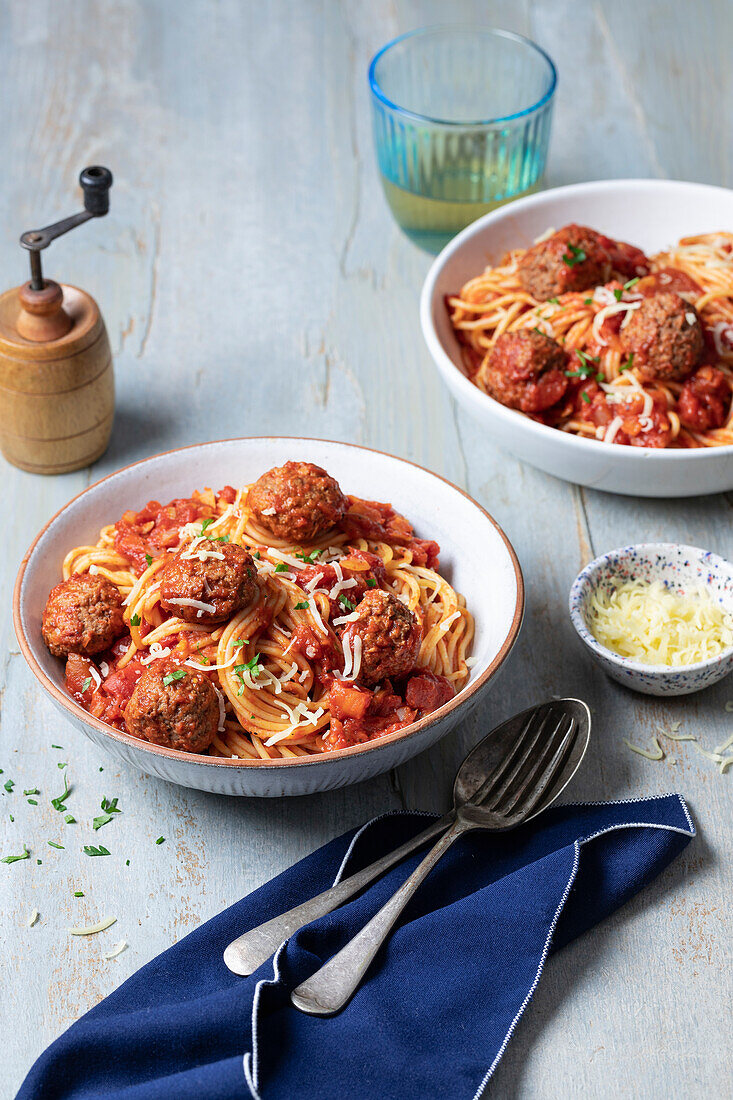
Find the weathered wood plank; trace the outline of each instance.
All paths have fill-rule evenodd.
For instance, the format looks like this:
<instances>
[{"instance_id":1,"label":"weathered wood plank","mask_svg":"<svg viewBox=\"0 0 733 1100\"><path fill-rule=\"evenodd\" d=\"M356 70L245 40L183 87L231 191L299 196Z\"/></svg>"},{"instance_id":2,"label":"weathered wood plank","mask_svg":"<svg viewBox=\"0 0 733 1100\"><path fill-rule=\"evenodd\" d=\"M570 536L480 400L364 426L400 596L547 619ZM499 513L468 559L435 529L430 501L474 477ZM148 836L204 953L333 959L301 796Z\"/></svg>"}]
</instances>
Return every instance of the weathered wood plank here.
<instances>
[{"instance_id":1,"label":"weathered wood plank","mask_svg":"<svg viewBox=\"0 0 733 1100\"><path fill-rule=\"evenodd\" d=\"M75 177L86 162L109 163L116 175L111 215L52 246L47 271L91 290L102 306L116 358L119 410L110 452L93 470L50 480L4 469L6 533L0 580L3 709L0 715L0 766L17 787L0 798L2 852L33 844L32 860L1 869L4 892L1 1018L8 1036L2 1082L12 1093L35 1055L72 1020L170 942L333 835L391 807L446 805L456 764L481 733L513 710L549 694L581 694L595 707L595 738L572 797L613 798L680 788L689 797L704 834L678 863L618 916L553 960L492 1087L495 1094L544 1100L562 1095L699 1097L727 1095L725 1005L730 1001L730 865L725 828L731 814L730 784L687 744L673 751L678 764L644 762L621 745L621 736L648 737L658 725L680 720L710 747L729 729L728 685L678 703L644 700L609 682L586 661L566 617L567 588L591 554L635 539L686 539L730 555L730 509L723 501L641 502L573 489L498 453L446 395L422 345L415 308L428 260L398 234L383 202L373 162L365 69L371 52L397 32L446 19L441 1L269 3L195 0L172 11L166 0L81 0L72 6L34 0L0 7L0 96L11 106L0 140L4 168L0 225L0 286L21 282L26 266L16 243L19 232L72 211ZM527 616L519 644L480 713L434 749L389 777L311 799L248 804L181 790L120 768L70 729L38 692L18 653L7 612L15 569L32 535L56 509L90 480L154 451L218 436L265 433L322 435L361 442L413 458L463 485L494 514L516 545L528 584ZM494 23L528 34L550 51L561 72L548 183L626 175L666 175L726 183L731 174L729 57L733 20L724 0L695 9L684 3L459 1L450 16ZM62 827L49 801L64 785L58 759L68 760L76 825ZM119 922L96 941L71 941L65 927L112 913ZM103 795L119 798L123 813L96 835L88 827ZM91 838L109 846L112 857L90 860L80 850ZM100 953L122 937L131 945L119 958L105 963ZM37 808L27 805L22 789L41 788ZM24 923L34 905L42 914L34 929Z\"/></svg>"}]
</instances>

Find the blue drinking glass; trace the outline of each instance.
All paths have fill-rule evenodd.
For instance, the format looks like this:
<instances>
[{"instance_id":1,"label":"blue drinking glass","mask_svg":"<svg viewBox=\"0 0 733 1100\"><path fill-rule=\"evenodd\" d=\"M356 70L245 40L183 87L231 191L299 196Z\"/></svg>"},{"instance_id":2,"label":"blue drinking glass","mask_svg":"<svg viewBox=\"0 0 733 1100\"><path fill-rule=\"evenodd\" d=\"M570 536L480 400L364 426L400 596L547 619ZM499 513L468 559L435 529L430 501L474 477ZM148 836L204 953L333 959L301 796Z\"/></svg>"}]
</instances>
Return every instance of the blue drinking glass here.
<instances>
[{"instance_id":1,"label":"blue drinking glass","mask_svg":"<svg viewBox=\"0 0 733 1100\"><path fill-rule=\"evenodd\" d=\"M419 29L396 38L381 49L370 62L369 74L376 155L385 195L397 223L414 243L430 252L438 252L454 234L481 215L513 199L539 189L545 168L557 74L551 58L533 42L515 33L483 26L452 25Z\"/></svg>"}]
</instances>

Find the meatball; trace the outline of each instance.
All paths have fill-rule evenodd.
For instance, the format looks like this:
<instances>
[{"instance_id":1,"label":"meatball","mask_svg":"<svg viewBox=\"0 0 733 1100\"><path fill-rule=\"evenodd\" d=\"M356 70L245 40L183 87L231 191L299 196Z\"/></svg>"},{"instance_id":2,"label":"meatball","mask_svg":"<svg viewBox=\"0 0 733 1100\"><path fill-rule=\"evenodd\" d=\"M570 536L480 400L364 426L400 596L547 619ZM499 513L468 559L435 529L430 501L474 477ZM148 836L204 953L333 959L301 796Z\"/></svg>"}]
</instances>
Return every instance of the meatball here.
<instances>
[{"instance_id":1,"label":"meatball","mask_svg":"<svg viewBox=\"0 0 733 1100\"><path fill-rule=\"evenodd\" d=\"M361 640L361 658L360 669L357 679L369 686L374 685L387 678L399 677L407 674L415 667L421 643L421 627L415 615L394 595L379 589L368 591L357 606L355 612L358 618L349 623L343 634L344 641L348 641L353 651L356 637Z\"/></svg>"},{"instance_id":2,"label":"meatball","mask_svg":"<svg viewBox=\"0 0 733 1100\"><path fill-rule=\"evenodd\" d=\"M708 431L723 427L731 405L731 387L723 371L708 365L699 368L695 374L684 383L677 404L677 411L682 425L694 431Z\"/></svg>"},{"instance_id":3,"label":"meatball","mask_svg":"<svg viewBox=\"0 0 733 1100\"><path fill-rule=\"evenodd\" d=\"M620 339L624 352L634 356L634 365L640 378L647 381L680 381L686 378L699 362L703 351L703 332L696 309L674 292L663 292L644 298L627 323L620 329Z\"/></svg>"},{"instance_id":4,"label":"meatball","mask_svg":"<svg viewBox=\"0 0 733 1100\"><path fill-rule=\"evenodd\" d=\"M124 713L125 722L130 734L152 743L187 752L202 753L208 749L218 728L220 716L219 702L215 689L205 675L192 669L182 669L157 661L145 669L137 683Z\"/></svg>"},{"instance_id":5,"label":"meatball","mask_svg":"<svg viewBox=\"0 0 733 1100\"><path fill-rule=\"evenodd\" d=\"M518 267L519 280L524 290L537 300L544 301L570 291L580 292L604 284L609 280L612 269L612 257L607 245L608 240L590 228L571 224L531 247L520 260Z\"/></svg>"},{"instance_id":6,"label":"meatball","mask_svg":"<svg viewBox=\"0 0 733 1100\"><path fill-rule=\"evenodd\" d=\"M166 565L161 575L160 602L164 609L188 622L211 624L226 620L256 598L258 592L254 562L249 553L239 546L209 539L202 539L180 553ZM195 600L212 606L214 610L209 611L181 604L179 600Z\"/></svg>"},{"instance_id":7,"label":"meatball","mask_svg":"<svg viewBox=\"0 0 733 1100\"><path fill-rule=\"evenodd\" d=\"M566 356L559 344L551 338L533 330L524 331L505 333L499 337L479 370L477 381L488 394L507 407L518 409L526 413L539 413L557 403L564 395L569 384L565 374Z\"/></svg>"},{"instance_id":8,"label":"meatball","mask_svg":"<svg viewBox=\"0 0 733 1100\"><path fill-rule=\"evenodd\" d=\"M54 587L49 595L42 617L42 635L51 653L60 657L73 653L88 656L104 651L126 631L122 609L122 600L117 588L101 575L77 574Z\"/></svg>"},{"instance_id":9,"label":"meatball","mask_svg":"<svg viewBox=\"0 0 733 1100\"><path fill-rule=\"evenodd\" d=\"M262 475L249 490L247 503L259 523L276 537L291 543L309 543L339 522L347 512L348 502L337 482L322 468L311 463L289 461L284 466L274 468Z\"/></svg>"}]
</instances>

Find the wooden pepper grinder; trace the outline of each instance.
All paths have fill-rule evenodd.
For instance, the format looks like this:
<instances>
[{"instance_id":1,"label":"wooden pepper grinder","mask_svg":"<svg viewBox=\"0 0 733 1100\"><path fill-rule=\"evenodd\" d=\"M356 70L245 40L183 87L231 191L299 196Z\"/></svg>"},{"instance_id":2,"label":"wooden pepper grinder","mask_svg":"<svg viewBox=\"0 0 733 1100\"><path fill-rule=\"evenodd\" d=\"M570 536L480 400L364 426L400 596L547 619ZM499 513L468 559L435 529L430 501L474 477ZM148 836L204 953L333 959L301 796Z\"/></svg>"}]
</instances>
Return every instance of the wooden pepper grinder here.
<instances>
[{"instance_id":1,"label":"wooden pepper grinder","mask_svg":"<svg viewBox=\"0 0 733 1100\"><path fill-rule=\"evenodd\" d=\"M60 474L88 466L101 456L108 446L114 414L114 383L111 351L105 326L96 302L84 290L43 278L40 254L53 240L91 218L104 216L109 211L109 190L113 181L111 172L105 167L88 167L80 174L85 210L45 228L24 233L19 241L30 253L31 280L0 295L0 449L8 461L27 471L43 474Z\"/></svg>"}]
</instances>

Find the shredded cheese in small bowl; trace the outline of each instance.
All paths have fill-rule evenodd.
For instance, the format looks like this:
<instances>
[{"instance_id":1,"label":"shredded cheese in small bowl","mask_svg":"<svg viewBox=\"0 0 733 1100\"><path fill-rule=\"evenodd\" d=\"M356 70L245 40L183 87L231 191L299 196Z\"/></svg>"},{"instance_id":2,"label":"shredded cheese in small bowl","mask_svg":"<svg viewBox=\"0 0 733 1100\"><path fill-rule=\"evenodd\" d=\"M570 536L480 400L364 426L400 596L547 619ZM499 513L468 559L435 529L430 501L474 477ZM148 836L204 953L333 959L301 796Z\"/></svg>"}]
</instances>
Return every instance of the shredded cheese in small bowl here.
<instances>
[{"instance_id":1,"label":"shredded cheese in small bowl","mask_svg":"<svg viewBox=\"0 0 733 1100\"><path fill-rule=\"evenodd\" d=\"M659 579L651 582L625 581L610 591L598 590L590 598L590 625L593 635L602 645L616 653L648 665L687 666L715 657L733 645L733 616L712 599L703 584L682 594L666 587Z\"/></svg>"},{"instance_id":2,"label":"shredded cheese in small bowl","mask_svg":"<svg viewBox=\"0 0 733 1100\"><path fill-rule=\"evenodd\" d=\"M609 552L589 564L577 577L570 592L570 613L574 628L592 655L609 675L632 689L655 695L676 695L694 692L715 683L733 669L733 565L716 554L694 547L675 544L638 544Z\"/></svg>"}]
</instances>

